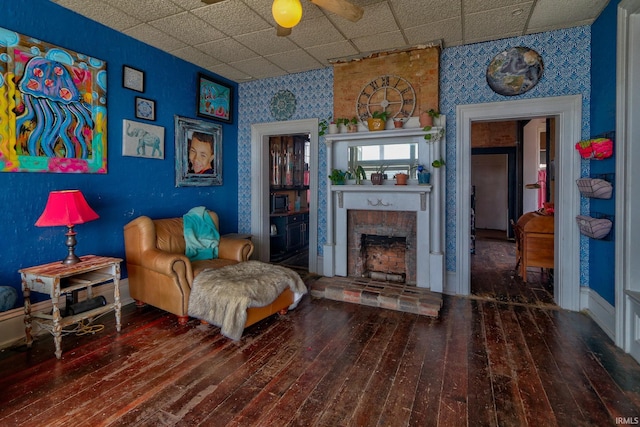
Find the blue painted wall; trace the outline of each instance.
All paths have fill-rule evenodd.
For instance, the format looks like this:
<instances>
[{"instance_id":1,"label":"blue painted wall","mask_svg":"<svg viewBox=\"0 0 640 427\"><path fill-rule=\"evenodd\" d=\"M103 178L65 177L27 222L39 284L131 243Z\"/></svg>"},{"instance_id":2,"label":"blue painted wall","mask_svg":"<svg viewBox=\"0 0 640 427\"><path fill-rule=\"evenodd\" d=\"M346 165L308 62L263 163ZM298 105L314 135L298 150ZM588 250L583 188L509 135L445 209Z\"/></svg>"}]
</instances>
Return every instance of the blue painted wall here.
<instances>
[{"instance_id":1,"label":"blue painted wall","mask_svg":"<svg viewBox=\"0 0 640 427\"><path fill-rule=\"evenodd\" d=\"M66 251L64 244L64 227L38 228L33 225L44 208L50 190L81 189L89 203L100 216L99 220L77 226L78 242L76 251L79 255L97 254L124 258L123 226L137 216L166 217L184 215L191 207L203 205L217 211L221 218L221 232L235 232L237 228L238 206L237 125L223 125L223 186L175 188L174 161L174 114L195 118L196 74L205 70L73 13L47 0L9 1L2 0L0 18L1 27L106 61L108 65L108 173L103 175L88 174L0 173L0 204L3 218L0 222L1 249L0 284L20 288L18 269L64 258ZM165 128L165 160L156 160L122 156L122 119L134 120L134 96L146 97L157 101L157 120L151 123ZM143 94L122 88L122 68L124 64L145 71L145 90ZM236 83L227 82L236 88ZM234 113L237 118L237 104Z\"/></svg>"},{"instance_id":2,"label":"blue painted wall","mask_svg":"<svg viewBox=\"0 0 640 427\"><path fill-rule=\"evenodd\" d=\"M592 81L591 124L591 138L615 130L616 100L616 33L618 1L611 1L592 26L592 47L591 70ZM611 304L615 305L615 282L614 278L615 264L615 243L612 230L609 238L602 240L589 239L589 265L590 287ZM598 176L604 174L609 180L612 176L615 187L615 148L613 157L600 161L590 161L590 176ZM600 214L615 216L615 196L608 200L590 199L590 212L595 215Z\"/></svg>"}]
</instances>

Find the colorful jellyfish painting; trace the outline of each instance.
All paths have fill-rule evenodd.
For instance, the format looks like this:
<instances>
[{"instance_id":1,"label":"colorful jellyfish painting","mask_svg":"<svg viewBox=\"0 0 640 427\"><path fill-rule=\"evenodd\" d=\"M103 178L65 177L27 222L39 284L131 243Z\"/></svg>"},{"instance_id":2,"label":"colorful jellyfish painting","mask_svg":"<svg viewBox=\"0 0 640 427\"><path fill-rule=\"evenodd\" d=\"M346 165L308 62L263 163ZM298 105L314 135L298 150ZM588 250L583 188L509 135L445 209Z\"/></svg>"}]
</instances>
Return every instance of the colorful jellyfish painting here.
<instances>
[{"instance_id":1,"label":"colorful jellyfish painting","mask_svg":"<svg viewBox=\"0 0 640 427\"><path fill-rule=\"evenodd\" d=\"M87 158L90 153L93 124L90 108L81 99L68 70L61 63L41 58L33 58L28 62L19 86L23 98L24 112L17 117L16 126L19 143L24 138L27 150L21 149L32 155L51 157Z\"/></svg>"},{"instance_id":2,"label":"colorful jellyfish painting","mask_svg":"<svg viewBox=\"0 0 640 427\"><path fill-rule=\"evenodd\" d=\"M0 172L29 172L106 173L106 62L51 45L0 27Z\"/></svg>"}]
</instances>

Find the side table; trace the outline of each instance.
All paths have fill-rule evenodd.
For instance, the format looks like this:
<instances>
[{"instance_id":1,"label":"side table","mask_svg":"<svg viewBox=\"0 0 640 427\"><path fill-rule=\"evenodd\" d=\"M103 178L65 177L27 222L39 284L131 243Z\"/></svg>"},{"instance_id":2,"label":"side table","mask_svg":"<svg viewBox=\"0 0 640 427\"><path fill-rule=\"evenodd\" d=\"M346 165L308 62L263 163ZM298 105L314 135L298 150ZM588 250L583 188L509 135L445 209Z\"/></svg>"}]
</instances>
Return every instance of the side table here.
<instances>
[{"instance_id":1,"label":"side table","mask_svg":"<svg viewBox=\"0 0 640 427\"><path fill-rule=\"evenodd\" d=\"M58 261L43 265L25 268L20 270L24 297L24 317L26 341L27 347L31 347L33 340L31 333L32 327L32 321L50 332L54 336L56 358L60 359L62 354L61 345L63 328L70 325L77 324L86 319L90 319L113 310L115 314L117 332L121 331L121 307L119 287L121 259L91 255L80 257L81 262L71 265L65 265ZM112 282L114 286L114 302L78 314L62 317L59 307L60 296L80 290L86 289L87 298L92 298L92 286ZM37 292L47 294L51 297L52 309L51 314L41 313L31 313L30 292Z\"/></svg>"}]
</instances>

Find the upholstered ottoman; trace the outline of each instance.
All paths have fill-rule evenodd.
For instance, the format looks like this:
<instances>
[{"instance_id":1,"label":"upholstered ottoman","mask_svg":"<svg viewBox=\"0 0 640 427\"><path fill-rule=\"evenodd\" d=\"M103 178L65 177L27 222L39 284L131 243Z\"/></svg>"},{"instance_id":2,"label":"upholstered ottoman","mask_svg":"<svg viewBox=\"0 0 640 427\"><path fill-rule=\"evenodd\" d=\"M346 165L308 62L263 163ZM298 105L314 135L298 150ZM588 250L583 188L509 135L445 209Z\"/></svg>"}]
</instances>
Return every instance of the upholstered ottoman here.
<instances>
[{"instance_id":1,"label":"upholstered ottoman","mask_svg":"<svg viewBox=\"0 0 640 427\"><path fill-rule=\"evenodd\" d=\"M244 328L283 309L291 309L295 307L302 296L308 292L305 284L296 272L288 268L258 261L248 261L215 269L207 269L195 276L190 295L188 311L189 316L202 320L220 327L223 335L235 340L240 339ZM260 310L264 317L249 319L252 310Z\"/></svg>"}]
</instances>

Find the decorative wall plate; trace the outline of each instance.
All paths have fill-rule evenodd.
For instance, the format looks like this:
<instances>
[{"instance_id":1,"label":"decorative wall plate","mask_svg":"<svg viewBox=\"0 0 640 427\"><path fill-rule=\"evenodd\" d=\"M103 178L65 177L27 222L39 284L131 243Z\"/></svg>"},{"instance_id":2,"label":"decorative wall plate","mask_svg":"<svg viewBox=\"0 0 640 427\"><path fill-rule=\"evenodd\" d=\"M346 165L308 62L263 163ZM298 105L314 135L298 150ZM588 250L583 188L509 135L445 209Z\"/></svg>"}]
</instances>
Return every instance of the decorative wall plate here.
<instances>
[{"instance_id":1,"label":"decorative wall plate","mask_svg":"<svg viewBox=\"0 0 640 427\"><path fill-rule=\"evenodd\" d=\"M296 110L296 98L294 94L288 90L279 90L272 98L270 104L270 111L273 117L277 120L287 120L292 117Z\"/></svg>"},{"instance_id":2,"label":"decorative wall plate","mask_svg":"<svg viewBox=\"0 0 640 427\"><path fill-rule=\"evenodd\" d=\"M515 96L526 92L534 87L542 76L544 68L542 57L536 51L526 47L513 47L502 52L495 56L487 68L486 77L487 82L493 91L499 94L507 96Z\"/></svg>"}]
</instances>

